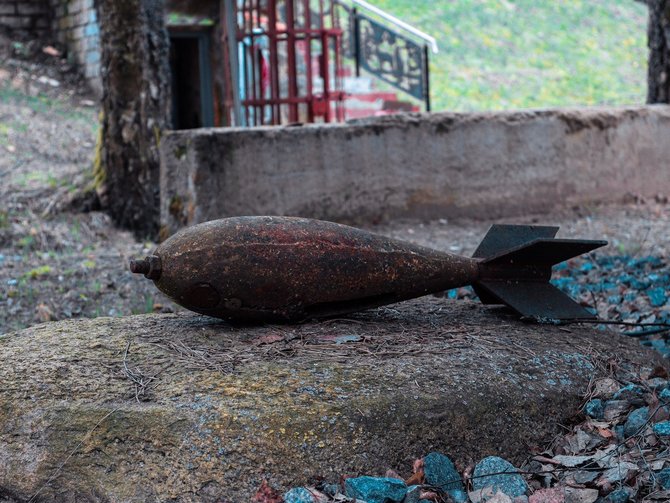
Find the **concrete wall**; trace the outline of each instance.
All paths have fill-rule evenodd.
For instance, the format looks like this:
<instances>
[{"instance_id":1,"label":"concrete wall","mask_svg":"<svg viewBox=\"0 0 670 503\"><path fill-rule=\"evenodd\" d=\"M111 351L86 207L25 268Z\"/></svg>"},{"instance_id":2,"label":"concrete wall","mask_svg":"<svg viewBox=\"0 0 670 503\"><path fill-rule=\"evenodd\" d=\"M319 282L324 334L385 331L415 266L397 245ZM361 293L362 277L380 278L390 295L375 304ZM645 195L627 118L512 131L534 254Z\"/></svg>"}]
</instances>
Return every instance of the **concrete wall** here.
<instances>
[{"instance_id":1,"label":"concrete wall","mask_svg":"<svg viewBox=\"0 0 670 503\"><path fill-rule=\"evenodd\" d=\"M180 226L233 215L258 214L296 215L345 221L376 220L401 216L428 218L455 217L510 217L530 212L543 212L564 204L621 199L628 191L644 194L670 193L670 106L651 106L632 108L598 108L462 114L417 114L360 120L338 125L241 129L204 129L167 133L161 144L161 216L166 234Z\"/></svg>"},{"instance_id":2,"label":"concrete wall","mask_svg":"<svg viewBox=\"0 0 670 503\"><path fill-rule=\"evenodd\" d=\"M41 38L47 35L50 31L51 12L49 0L0 0L0 27L6 30L10 33L14 33L18 32L26 34L35 35Z\"/></svg>"},{"instance_id":3,"label":"concrete wall","mask_svg":"<svg viewBox=\"0 0 670 503\"><path fill-rule=\"evenodd\" d=\"M53 29L59 42L67 48L69 60L78 65L90 86L97 95L102 96L102 87L100 71L100 47L99 30L94 0L51 0L54 14Z\"/></svg>"}]
</instances>

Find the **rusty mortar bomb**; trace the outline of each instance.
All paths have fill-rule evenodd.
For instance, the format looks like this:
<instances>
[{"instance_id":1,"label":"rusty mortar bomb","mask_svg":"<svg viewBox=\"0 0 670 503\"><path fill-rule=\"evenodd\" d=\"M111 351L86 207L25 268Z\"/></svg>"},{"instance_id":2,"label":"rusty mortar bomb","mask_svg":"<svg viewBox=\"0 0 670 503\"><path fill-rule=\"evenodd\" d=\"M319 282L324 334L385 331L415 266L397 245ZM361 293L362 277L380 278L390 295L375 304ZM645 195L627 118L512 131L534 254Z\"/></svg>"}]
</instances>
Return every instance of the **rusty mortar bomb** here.
<instances>
[{"instance_id":1,"label":"rusty mortar bomb","mask_svg":"<svg viewBox=\"0 0 670 503\"><path fill-rule=\"evenodd\" d=\"M158 246L151 256L130 262L130 270L154 281L158 289L182 306L196 312L223 319L257 322L299 322L307 319L337 316L472 284L482 303L507 305L524 317L558 320L593 319L593 315L549 283L553 265L605 245L607 241L554 239L559 227L516 225L493 225L471 258L427 248L336 223L296 217L253 216L220 219L185 228Z\"/></svg>"}]
</instances>

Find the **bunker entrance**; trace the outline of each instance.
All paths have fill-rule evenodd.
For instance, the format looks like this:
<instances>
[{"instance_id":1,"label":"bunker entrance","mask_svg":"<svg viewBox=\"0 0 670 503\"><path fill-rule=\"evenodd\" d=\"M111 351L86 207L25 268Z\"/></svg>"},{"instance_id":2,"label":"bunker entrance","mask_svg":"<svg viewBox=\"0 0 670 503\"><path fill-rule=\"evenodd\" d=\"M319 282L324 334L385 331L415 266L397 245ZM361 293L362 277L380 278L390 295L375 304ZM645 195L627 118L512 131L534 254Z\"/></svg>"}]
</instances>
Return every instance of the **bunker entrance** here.
<instances>
[{"instance_id":1,"label":"bunker entrance","mask_svg":"<svg viewBox=\"0 0 670 503\"><path fill-rule=\"evenodd\" d=\"M214 126L213 110L214 106L212 88L212 73L209 55L209 32L170 32L170 62L172 78L172 129L188 129Z\"/></svg>"}]
</instances>

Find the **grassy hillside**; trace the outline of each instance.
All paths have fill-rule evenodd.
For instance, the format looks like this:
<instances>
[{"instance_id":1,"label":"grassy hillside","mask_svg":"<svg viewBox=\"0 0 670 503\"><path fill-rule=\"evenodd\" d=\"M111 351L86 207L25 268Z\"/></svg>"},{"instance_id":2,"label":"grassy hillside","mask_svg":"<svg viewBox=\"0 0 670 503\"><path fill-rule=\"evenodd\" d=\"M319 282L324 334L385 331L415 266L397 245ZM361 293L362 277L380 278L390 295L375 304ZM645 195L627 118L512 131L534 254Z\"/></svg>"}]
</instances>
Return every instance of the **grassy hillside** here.
<instances>
[{"instance_id":1,"label":"grassy hillside","mask_svg":"<svg viewBox=\"0 0 670 503\"><path fill-rule=\"evenodd\" d=\"M474 110L605 104L638 104L644 102L646 95L646 32L647 8L635 0L368 0L374 4L435 37L440 47L440 53L431 57L433 110Z\"/></svg>"}]
</instances>

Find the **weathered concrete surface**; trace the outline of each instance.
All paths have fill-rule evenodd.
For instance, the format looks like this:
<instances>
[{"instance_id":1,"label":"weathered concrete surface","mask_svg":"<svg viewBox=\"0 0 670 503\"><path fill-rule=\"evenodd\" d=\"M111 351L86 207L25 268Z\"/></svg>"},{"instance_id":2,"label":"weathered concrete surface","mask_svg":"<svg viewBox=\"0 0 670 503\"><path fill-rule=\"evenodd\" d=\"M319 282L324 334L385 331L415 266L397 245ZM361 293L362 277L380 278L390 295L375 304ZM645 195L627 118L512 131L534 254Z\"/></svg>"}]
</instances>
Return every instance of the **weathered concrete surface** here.
<instances>
[{"instance_id":1,"label":"weathered concrete surface","mask_svg":"<svg viewBox=\"0 0 670 503\"><path fill-rule=\"evenodd\" d=\"M546 212L557 206L582 202L618 200L628 192L650 195L670 191L667 168L670 157L670 107L661 105L630 108L597 108L461 114L448 113L399 115L353 121L345 124L278 128L212 129L171 132L164 137L161 148L161 218L167 234L180 226L228 216L257 214L290 215L349 221L374 221L396 216L441 217L507 217L532 212Z\"/></svg>"},{"instance_id":2,"label":"weathered concrete surface","mask_svg":"<svg viewBox=\"0 0 670 503\"><path fill-rule=\"evenodd\" d=\"M0 497L9 495L24 501L37 494L36 501L246 501L264 477L281 488L304 483L320 475L335 481L343 473L379 474L391 466L406 475L413 459L432 450L444 451L461 464L495 453L519 462L527 456L529 445L542 445L576 413L590 377L600 373L612 357L622 365L653 364L654 356L631 339L588 329L529 326L476 304L424 298L341 320L292 326L236 327L195 315L158 315L57 322L0 337Z\"/></svg>"}]
</instances>

